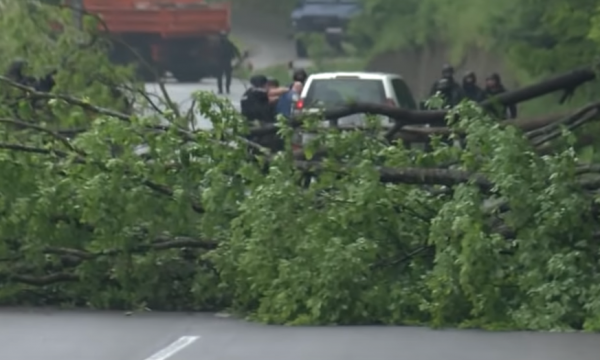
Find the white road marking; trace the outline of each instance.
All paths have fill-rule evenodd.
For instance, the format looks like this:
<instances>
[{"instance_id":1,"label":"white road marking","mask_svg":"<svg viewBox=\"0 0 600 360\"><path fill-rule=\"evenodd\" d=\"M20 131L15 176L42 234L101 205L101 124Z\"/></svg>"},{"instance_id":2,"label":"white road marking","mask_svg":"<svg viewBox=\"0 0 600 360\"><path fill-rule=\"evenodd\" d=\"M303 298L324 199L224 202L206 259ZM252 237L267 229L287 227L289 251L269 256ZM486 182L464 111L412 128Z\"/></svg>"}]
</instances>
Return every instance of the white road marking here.
<instances>
[{"instance_id":1,"label":"white road marking","mask_svg":"<svg viewBox=\"0 0 600 360\"><path fill-rule=\"evenodd\" d=\"M144 360L165 360L171 357L180 351L193 343L201 337L199 336L182 336L177 340L166 347L157 352Z\"/></svg>"}]
</instances>

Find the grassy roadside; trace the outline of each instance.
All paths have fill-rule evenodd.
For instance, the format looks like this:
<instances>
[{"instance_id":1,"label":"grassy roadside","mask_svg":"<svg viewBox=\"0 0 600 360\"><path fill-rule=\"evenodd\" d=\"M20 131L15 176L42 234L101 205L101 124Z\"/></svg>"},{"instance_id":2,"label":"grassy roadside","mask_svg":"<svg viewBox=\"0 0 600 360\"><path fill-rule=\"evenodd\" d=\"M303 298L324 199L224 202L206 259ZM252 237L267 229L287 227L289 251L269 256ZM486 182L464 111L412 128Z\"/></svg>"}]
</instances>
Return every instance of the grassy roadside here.
<instances>
[{"instance_id":1,"label":"grassy roadside","mask_svg":"<svg viewBox=\"0 0 600 360\"><path fill-rule=\"evenodd\" d=\"M305 69L309 74L313 73L335 71L363 71L366 67L366 61L359 59L349 59L345 58L343 59L331 59L319 61L310 66ZM290 71L288 68L288 64L282 64L258 70L250 75L260 74L277 79L279 81L283 84L285 84L291 81L290 76Z\"/></svg>"},{"instance_id":2,"label":"grassy roadside","mask_svg":"<svg viewBox=\"0 0 600 360\"><path fill-rule=\"evenodd\" d=\"M360 55L356 49L349 45L344 44L344 50L348 55L341 57L328 45L322 35L315 34L305 35L302 38L306 45L311 58L309 66L304 69L309 73L337 71L362 71L366 69L368 64L368 58ZM243 79L247 79L253 75L259 74L274 78L278 80L283 84L290 81L290 70L287 63L283 63L265 68L257 69L253 71L249 70L247 66L242 66L236 69L236 77ZM305 63L305 61L300 62Z\"/></svg>"}]
</instances>

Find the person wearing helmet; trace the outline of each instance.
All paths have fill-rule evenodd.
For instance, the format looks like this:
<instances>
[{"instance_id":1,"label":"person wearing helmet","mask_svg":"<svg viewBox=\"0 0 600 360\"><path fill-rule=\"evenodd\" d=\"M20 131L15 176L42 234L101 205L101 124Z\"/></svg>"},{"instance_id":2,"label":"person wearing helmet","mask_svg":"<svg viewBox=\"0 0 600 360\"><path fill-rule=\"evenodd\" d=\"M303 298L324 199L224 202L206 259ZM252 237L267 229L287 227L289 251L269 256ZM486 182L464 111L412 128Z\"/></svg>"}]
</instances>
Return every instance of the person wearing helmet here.
<instances>
[{"instance_id":1,"label":"person wearing helmet","mask_svg":"<svg viewBox=\"0 0 600 360\"><path fill-rule=\"evenodd\" d=\"M7 72L6 73L6 77L22 85L27 86L31 86L31 87L35 86L36 82L35 78L25 75L24 72L28 64L26 60L21 59L17 59L11 63Z\"/></svg>"},{"instance_id":2,"label":"person wearing helmet","mask_svg":"<svg viewBox=\"0 0 600 360\"><path fill-rule=\"evenodd\" d=\"M219 94L223 94L223 78L225 78L225 89L228 95L230 91L233 70L232 61L237 58L240 59L242 58L240 51L230 40L227 32L221 32L219 37L218 50L217 82L218 90Z\"/></svg>"},{"instance_id":3,"label":"person wearing helmet","mask_svg":"<svg viewBox=\"0 0 600 360\"><path fill-rule=\"evenodd\" d=\"M485 91L487 97L493 97L498 95L507 91L502 82L500 75L496 73L492 73L489 77L486 78ZM500 109L496 109L491 112L493 113L501 119L506 119L508 118L513 119L517 117L517 109L516 105L512 104L510 105L504 106Z\"/></svg>"},{"instance_id":4,"label":"person wearing helmet","mask_svg":"<svg viewBox=\"0 0 600 360\"><path fill-rule=\"evenodd\" d=\"M289 90L284 87L274 87L270 86L268 77L261 75L256 75L251 77L250 82L250 86L243 95L240 104L242 115L249 120L255 120L268 123L274 122L274 112L271 104L275 103L281 95L285 94Z\"/></svg>"},{"instance_id":5,"label":"person wearing helmet","mask_svg":"<svg viewBox=\"0 0 600 360\"><path fill-rule=\"evenodd\" d=\"M305 84L305 83L308 78L308 73L303 69L295 69L292 74L292 78L293 82L299 82L303 84Z\"/></svg>"},{"instance_id":6,"label":"person wearing helmet","mask_svg":"<svg viewBox=\"0 0 600 360\"><path fill-rule=\"evenodd\" d=\"M454 68L449 64L444 64L442 68L441 78L434 83L430 92L430 96L432 96L441 91L447 102L447 105L452 107L457 105L465 97L460 86L454 79ZM443 91L439 90L443 87Z\"/></svg>"},{"instance_id":7,"label":"person wearing helmet","mask_svg":"<svg viewBox=\"0 0 600 360\"><path fill-rule=\"evenodd\" d=\"M478 103L485 100L486 96L485 92L478 86L476 74L472 71L465 72L462 82L462 89L465 96L467 98L470 100Z\"/></svg>"}]
</instances>

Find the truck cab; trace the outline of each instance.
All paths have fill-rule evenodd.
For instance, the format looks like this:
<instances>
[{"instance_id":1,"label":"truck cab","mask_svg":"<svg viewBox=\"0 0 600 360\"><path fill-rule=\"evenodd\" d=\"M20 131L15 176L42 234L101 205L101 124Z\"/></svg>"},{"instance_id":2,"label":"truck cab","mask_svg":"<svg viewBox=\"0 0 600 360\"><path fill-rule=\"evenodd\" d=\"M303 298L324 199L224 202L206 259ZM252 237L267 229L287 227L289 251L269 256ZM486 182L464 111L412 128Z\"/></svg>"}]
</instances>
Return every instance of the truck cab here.
<instances>
[{"instance_id":1,"label":"truck cab","mask_svg":"<svg viewBox=\"0 0 600 360\"><path fill-rule=\"evenodd\" d=\"M320 33L325 34L328 42L332 47L341 50L341 43L345 37L348 24L352 18L361 13L362 7L360 0L300 0L291 14L292 27L296 44L296 52L298 57L302 58L307 57L306 47L298 36L303 33Z\"/></svg>"}]
</instances>

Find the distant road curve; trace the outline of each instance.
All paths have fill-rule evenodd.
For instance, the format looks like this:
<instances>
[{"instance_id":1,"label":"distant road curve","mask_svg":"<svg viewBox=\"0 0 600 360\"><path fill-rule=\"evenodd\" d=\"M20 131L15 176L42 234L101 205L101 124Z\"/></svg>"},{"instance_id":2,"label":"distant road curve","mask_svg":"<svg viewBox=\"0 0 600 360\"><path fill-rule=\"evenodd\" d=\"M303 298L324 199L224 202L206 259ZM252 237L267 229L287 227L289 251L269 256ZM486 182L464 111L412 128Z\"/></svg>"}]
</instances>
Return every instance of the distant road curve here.
<instances>
[{"instance_id":1,"label":"distant road curve","mask_svg":"<svg viewBox=\"0 0 600 360\"><path fill-rule=\"evenodd\" d=\"M599 360L600 334L508 332L489 333L469 330L434 330L416 327L372 326L289 327L260 325L206 313L137 313L127 317L123 312L75 311L59 311L48 309L0 309L0 359L5 360L310 360L568 360Z\"/></svg>"},{"instance_id":2,"label":"distant road curve","mask_svg":"<svg viewBox=\"0 0 600 360\"><path fill-rule=\"evenodd\" d=\"M289 37L290 33L289 21L288 17L262 13L252 9L240 8L239 6L232 9L232 36L241 42L245 48L250 51L250 61L255 69L265 68L280 64L284 64L292 60L299 66L306 67L310 65L310 62L305 60L300 61L296 58L294 43Z\"/></svg>"}]
</instances>

